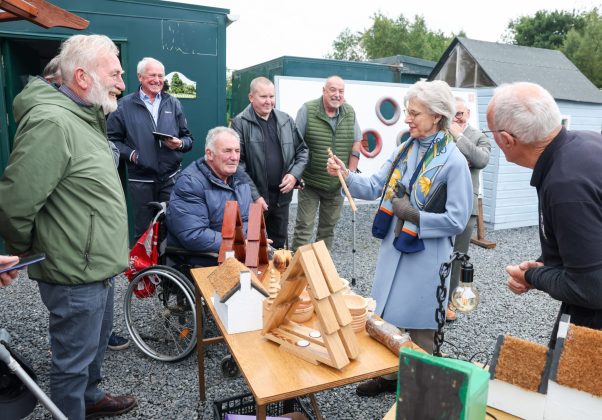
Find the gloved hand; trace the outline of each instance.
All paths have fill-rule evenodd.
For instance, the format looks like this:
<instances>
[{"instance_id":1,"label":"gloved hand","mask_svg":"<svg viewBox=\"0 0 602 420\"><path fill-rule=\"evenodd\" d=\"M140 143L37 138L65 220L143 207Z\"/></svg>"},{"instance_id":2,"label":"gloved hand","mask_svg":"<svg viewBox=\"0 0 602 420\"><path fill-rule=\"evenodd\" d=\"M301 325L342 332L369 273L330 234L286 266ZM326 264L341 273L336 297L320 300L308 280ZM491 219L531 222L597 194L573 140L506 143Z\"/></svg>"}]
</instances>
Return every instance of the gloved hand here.
<instances>
[{"instance_id":1,"label":"gloved hand","mask_svg":"<svg viewBox=\"0 0 602 420\"><path fill-rule=\"evenodd\" d=\"M404 221L406 220L411 222L418 226L420 221L420 212L412 206L410 202L409 195L404 194L402 198L394 197L391 199L392 209L394 213L399 219Z\"/></svg>"}]
</instances>

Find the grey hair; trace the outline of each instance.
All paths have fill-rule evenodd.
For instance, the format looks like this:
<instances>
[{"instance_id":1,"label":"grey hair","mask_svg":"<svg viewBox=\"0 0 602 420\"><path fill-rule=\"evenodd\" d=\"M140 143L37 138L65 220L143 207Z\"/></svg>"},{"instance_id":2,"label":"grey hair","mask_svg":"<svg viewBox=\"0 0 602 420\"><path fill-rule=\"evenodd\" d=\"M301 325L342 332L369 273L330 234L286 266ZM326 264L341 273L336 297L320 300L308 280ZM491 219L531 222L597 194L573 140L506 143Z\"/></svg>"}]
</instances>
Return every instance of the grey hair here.
<instances>
[{"instance_id":1,"label":"grey hair","mask_svg":"<svg viewBox=\"0 0 602 420\"><path fill-rule=\"evenodd\" d=\"M561 114L559 108L551 94L538 84L527 82L517 82L509 84L504 84L495 89L491 103L493 130L503 130L517 138L523 143L532 143L542 140L561 125Z\"/></svg>"},{"instance_id":2,"label":"grey hair","mask_svg":"<svg viewBox=\"0 0 602 420\"><path fill-rule=\"evenodd\" d=\"M139 61L137 65L137 75L142 75L146 69L147 66L151 63L155 63L159 64L162 68L163 69L163 73L165 73L165 68L163 64L158 60L154 58L150 57L145 57Z\"/></svg>"},{"instance_id":3,"label":"grey hair","mask_svg":"<svg viewBox=\"0 0 602 420\"><path fill-rule=\"evenodd\" d=\"M456 102L461 102L464 106L464 107L468 109L467 103L465 99L462 97L460 97L456 96L455 98Z\"/></svg>"},{"instance_id":4,"label":"grey hair","mask_svg":"<svg viewBox=\"0 0 602 420\"><path fill-rule=\"evenodd\" d=\"M57 55L48 62L44 69L42 74L43 78L50 82L50 83L54 83L61 84L62 80L61 71L59 67L59 56Z\"/></svg>"},{"instance_id":5,"label":"grey hair","mask_svg":"<svg viewBox=\"0 0 602 420\"><path fill-rule=\"evenodd\" d=\"M240 138L237 132L230 128L222 126L218 126L209 130L205 142L205 149L208 149L215 153L216 152L215 145L218 136L223 133L227 133L231 135L236 138L236 140L240 142Z\"/></svg>"},{"instance_id":6,"label":"grey hair","mask_svg":"<svg viewBox=\"0 0 602 420\"><path fill-rule=\"evenodd\" d=\"M93 72L99 63L99 60L104 59L107 54L119 55L119 50L110 38L104 35L74 35L63 42L58 58L61 75L65 84L71 83L76 69L81 68L88 71Z\"/></svg>"},{"instance_id":7,"label":"grey hair","mask_svg":"<svg viewBox=\"0 0 602 420\"><path fill-rule=\"evenodd\" d=\"M449 129L455 114L455 99L449 86L445 81L438 80L432 81L419 81L412 85L408 90L404 98L404 104L406 108L410 100L415 98L428 108L430 112L441 116L438 126L438 130Z\"/></svg>"},{"instance_id":8,"label":"grey hair","mask_svg":"<svg viewBox=\"0 0 602 420\"><path fill-rule=\"evenodd\" d=\"M253 79L250 84L250 88L249 92L252 93L256 92L258 90L258 86L260 85L264 85L273 86L273 83L268 78L261 76Z\"/></svg>"}]
</instances>

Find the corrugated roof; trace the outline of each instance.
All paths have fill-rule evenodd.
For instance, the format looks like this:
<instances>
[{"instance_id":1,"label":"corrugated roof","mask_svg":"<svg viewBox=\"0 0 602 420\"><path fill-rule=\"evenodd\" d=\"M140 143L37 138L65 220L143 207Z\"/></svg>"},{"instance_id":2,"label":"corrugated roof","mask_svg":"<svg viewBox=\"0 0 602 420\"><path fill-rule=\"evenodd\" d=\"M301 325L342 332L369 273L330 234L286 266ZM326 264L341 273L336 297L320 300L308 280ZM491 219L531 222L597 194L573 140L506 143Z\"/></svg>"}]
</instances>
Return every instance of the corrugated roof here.
<instances>
[{"instance_id":1,"label":"corrugated roof","mask_svg":"<svg viewBox=\"0 0 602 420\"><path fill-rule=\"evenodd\" d=\"M549 91L555 99L581 102L602 103L602 92L590 81L579 70L561 51L497 43L461 38L455 38L441 58L430 75L429 80L439 71L457 44L460 43L496 85L521 81L526 81L539 84Z\"/></svg>"}]
</instances>

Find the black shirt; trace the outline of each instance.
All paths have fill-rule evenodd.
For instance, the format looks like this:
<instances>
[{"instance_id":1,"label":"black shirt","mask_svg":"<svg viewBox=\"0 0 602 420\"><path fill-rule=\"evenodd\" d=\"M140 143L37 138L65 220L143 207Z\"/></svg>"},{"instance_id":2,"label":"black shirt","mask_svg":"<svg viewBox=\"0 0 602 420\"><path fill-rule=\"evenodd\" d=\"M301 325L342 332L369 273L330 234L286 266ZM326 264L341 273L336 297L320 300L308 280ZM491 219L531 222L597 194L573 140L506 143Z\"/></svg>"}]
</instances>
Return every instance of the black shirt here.
<instances>
[{"instance_id":1,"label":"black shirt","mask_svg":"<svg viewBox=\"0 0 602 420\"><path fill-rule=\"evenodd\" d=\"M572 317L571 322L596 328L602 328L602 136L592 131L568 131L563 128L546 148L534 167L531 183L537 190L539 201L539 231L544 267L527 270L525 279L536 288L548 293L554 298L563 302L563 307Z\"/></svg>"},{"instance_id":2,"label":"black shirt","mask_svg":"<svg viewBox=\"0 0 602 420\"><path fill-rule=\"evenodd\" d=\"M256 118L261 128L264 141L268 187L269 190L279 190L278 187L282 180L284 163L283 161L282 150L278 136L277 123L273 112L270 112L267 120L265 120L256 114Z\"/></svg>"}]
</instances>

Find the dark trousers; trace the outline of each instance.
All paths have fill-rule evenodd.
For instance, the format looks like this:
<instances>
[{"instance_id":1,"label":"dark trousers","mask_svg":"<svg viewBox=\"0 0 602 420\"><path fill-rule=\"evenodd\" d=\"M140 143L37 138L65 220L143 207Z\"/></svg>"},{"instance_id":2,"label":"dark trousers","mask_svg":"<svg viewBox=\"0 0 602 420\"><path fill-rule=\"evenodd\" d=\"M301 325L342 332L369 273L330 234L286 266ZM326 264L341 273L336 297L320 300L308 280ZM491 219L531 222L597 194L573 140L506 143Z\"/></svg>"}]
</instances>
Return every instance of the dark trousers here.
<instances>
[{"instance_id":1,"label":"dark trousers","mask_svg":"<svg viewBox=\"0 0 602 420\"><path fill-rule=\"evenodd\" d=\"M288 229L289 204L278 206L277 204L280 193L278 192L275 193L269 192L268 210L264 214L265 223L266 225L267 237L273 241L272 247L276 249L283 249L287 241Z\"/></svg>"},{"instance_id":2,"label":"dark trousers","mask_svg":"<svg viewBox=\"0 0 602 420\"><path fill-rule=\"evenodd\" d=\"M134 238L137 240L148 228L154 216L155 211L146 205L150 202L161 202L168 201L176 179L177 174L167 180L158 182L149 182L129 181L128 186L129 192L134 218Z\"/></svg>"}]
</instances>

